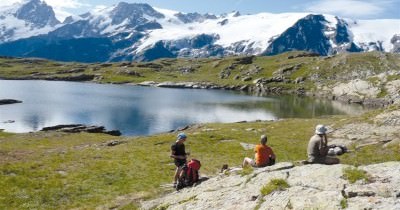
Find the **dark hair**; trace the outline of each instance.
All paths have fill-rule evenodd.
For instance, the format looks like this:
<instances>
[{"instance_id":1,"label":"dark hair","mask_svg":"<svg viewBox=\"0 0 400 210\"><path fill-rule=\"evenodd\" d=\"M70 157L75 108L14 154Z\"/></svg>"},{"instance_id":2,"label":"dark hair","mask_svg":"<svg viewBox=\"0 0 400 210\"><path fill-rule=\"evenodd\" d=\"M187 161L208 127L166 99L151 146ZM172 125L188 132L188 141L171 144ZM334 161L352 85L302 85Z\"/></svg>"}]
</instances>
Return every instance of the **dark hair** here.
<instances>
[{"instance_id":1,"label":"dark hair","mask_svg":"<svg viewBox=\"0 0 400 210\"><path fill-rule=\"evenodd\" d=\"M267 142L267 136L265 135L261 135L260 140L261 144L266 144Z\"/></svg>"}]
</instances>

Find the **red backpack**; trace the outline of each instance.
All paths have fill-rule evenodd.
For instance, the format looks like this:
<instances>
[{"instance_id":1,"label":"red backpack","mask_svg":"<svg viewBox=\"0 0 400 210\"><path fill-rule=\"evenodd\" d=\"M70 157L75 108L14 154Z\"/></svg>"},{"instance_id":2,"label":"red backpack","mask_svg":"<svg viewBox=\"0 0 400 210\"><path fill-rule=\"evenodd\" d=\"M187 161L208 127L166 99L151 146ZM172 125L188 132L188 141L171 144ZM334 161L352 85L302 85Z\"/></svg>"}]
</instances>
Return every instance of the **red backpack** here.
<instances>
[{"instance_id":1,"label":"red backpack","mask_svg":"<svg viewBox=\"0 0 400 210\"><path fill-rule=\"evenodd\" d=\"M199 181L199 170L201 166L200 160L192 159L182 168L183 172L180 177L179 177L177 186L176 187L177 190L181 189L187 186L191 186L195 183Z\"/></svg>"},{"instance_id":2,"label":"red backpack","mask_svg":"<svg viewBox=\"0 0 400 210\"><path fill-rule=\"evenodd\" d=\"M189 178L192 184L197 182L199 179L199 177L198 172L201 166L201 165L200 161L195 159L191 159L187 164L188 166L187 175Z\"/></svg>"}]
</instances>

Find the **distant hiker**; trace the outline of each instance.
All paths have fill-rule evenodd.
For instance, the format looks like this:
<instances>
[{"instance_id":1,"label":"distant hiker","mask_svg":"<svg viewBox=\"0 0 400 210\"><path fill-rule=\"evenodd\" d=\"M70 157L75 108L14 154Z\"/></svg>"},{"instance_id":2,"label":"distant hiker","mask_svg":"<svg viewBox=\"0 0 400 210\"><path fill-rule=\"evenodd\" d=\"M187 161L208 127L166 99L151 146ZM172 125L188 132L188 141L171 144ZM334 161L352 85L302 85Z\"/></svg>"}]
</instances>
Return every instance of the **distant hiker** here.
<instances>
[{"instance_id":1,"label":"distant hiker","mask_svg":"<svg viewBox=\"0 0 400 210\"><path fill-rule=\"evenodd\" d=\"M254 148L255 154L255 159L253 159L246 157L244 158L242 166L243 167L250 165L254 167L264 167L269 165L273 165L275 162L275 156L272 150L269 146L266 145L267 141L267 136L263 134L260 138L260 144L256 145L255 150Z\"/></svg>"},{"instance_id":2,"label":"distant hiker","mask_svg":"<svg viewBox=\"0 0 400 210\"><path fill-rule=\"evenodd\" d=\"M178 179L178 178L183 166L185 165L187 161L186 159L188 154L190 153L186 153L185 148L184 142L186 141L187 137L185 133L180 133L177 135L177 139L176 141L171 147L171 153L170 157L173 158L174 158L174 162L177 168L176 169L174 177L174 188L176 184Z\"/></svg>"},{"instance_id":3,"label":"distant hiker","mask_svg":"<svg viewBox=\"0 0 400 210\"><path fill-rule=\"evenodd\" d=\"M311 137L311 138L309 142L307 150L308 158L308 163L332 164L337 164L340 162L338 158L328 156L328 152L329 148L327 142L327 134L326 136L327 128L323 125L317 125L315 129L315 135Z\"/></svg>"}]
</instances>

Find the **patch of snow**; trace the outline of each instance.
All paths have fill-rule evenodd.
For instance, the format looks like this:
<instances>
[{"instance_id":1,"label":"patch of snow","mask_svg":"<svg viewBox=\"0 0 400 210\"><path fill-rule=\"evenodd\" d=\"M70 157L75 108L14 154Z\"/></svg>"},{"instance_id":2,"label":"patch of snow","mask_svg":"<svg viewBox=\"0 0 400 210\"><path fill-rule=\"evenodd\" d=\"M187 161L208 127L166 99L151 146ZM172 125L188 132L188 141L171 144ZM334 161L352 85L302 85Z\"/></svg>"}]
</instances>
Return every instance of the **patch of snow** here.
<instances>
[{"instance_id":1,"label":"patch of snow","mask_svg":"<svg viewBox=\"0 0 400 210\"><path fill-rule=\"evenodd\" d=\"M391 39L395 34L400 32L400 19L380 19L378 20L365 20L351 21L347 23L349 23L349 27L352 32L354 36L354 42L359 45L363 43L367 44L370 42L377 42L381 41L385 51L389 51L393 49L393 45L390 42Z\"/></svg>"},{"instance_id":2,"label":"patch of snow","mask_svg":"<svg viewBox=\"0 0 400 210\"><path fill-rule=\"evenodd\" d=\"M208 19L201 23L178 24L174 21L167 21L170 20L176 20L176 17L174 16L172 11L158 10L166 16L165 21L159 21L163 28L151 31L148 38L143 39L140 45L135 52L139 52L153 45L160 40L174 40L192 37L201 34L217 34L221 38L214 43L226 47L230 47L233 43L245 40L249 43L252 43L260 49L260 53L268 47L268 41L273 37L279 35L301 18L305 17L309 13L284 13L280 14L262 13L254 15L245 15L236 17L230 16L226 18ZM225 19L229 19L229 24L222 26L218 23Z\"/></svg>"}]
</instances>

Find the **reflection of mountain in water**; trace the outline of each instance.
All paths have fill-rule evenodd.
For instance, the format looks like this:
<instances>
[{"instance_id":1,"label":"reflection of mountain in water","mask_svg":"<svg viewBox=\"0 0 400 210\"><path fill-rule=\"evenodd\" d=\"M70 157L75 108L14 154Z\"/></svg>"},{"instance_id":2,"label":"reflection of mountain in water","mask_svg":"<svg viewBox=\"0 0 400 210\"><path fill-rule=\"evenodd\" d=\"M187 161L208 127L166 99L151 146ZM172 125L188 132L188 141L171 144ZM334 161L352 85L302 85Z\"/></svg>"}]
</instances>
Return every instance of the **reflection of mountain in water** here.
<instances>
[{"instance_id":1,"label":"reflection of mountain in water","mask_svg":"<svg viewBox=\"0 0 400 210\"><path fill-rule=\"evenodd\" d=\"M260 109L268 111L274 114L277 118L290 118L294 117L303 118L316 117L326 115L336 115L345 114L350 115L359 114L363 112L364 108L361 106L352 104L352 105L330 100L318 99L307 97L293 96L286 95L282 96L269 96L272 100L245 102L233 104L225 104L238 109Z\"/></svg>"}]
</instances>

